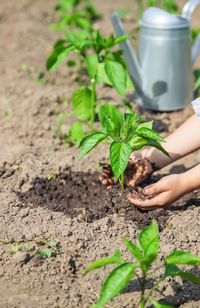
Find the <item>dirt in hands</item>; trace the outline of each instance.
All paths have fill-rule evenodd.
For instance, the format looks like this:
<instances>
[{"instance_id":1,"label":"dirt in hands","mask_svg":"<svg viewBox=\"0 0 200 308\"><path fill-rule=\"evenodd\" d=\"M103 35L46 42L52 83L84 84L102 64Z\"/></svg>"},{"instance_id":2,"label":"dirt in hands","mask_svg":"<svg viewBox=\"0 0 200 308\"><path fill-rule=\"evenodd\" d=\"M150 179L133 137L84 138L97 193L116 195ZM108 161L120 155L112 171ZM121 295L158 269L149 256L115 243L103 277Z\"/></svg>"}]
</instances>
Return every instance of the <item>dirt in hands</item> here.
<instances>
[{"instance_id":1,"label":"dirt in hands","mask_svg":"<svg viewBox=\"0 0 200 308\"><path fill-rule=\"evenodd\" d=\"M97 172L92 174L87 172L73 172L69 166L64 170L54 178L49 179L36 177L32 183L32 187L26 192L17 192L17 195L20 200L25 206L36 207L40 206L45 207L57 212L62 212L72 218L82 214L88 222L92 222L95 220L100 219L108 215L116 213L120 216L138 223L138 227L141 229L145 227L151 223L152 219L155 219L158 223L161 230L165 226L168 215L166 210L158 209L152 212L140 210L126 200L126 195L133 190L127 187L122 191L120 185L116 184L111 188L108 188L101 184L98 178L100 176ZM135 190L138 196L143 196L140 188L140 193Z\"/></svg>"}]
</instances>

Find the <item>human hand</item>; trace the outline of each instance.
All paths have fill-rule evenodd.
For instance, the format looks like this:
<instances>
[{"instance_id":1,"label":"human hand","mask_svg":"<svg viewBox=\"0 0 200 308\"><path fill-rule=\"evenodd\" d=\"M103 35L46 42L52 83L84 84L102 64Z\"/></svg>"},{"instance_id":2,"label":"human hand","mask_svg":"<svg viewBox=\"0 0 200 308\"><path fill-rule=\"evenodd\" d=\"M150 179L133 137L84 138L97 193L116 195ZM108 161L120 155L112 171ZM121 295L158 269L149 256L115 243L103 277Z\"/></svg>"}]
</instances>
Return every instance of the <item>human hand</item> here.
<instances>
[{"instance_id":1,"label":"human hand","mask_svg":"<svg viewBox=\"0 0 200 308\"><path fill-rule=\"evenodd\" d=\"M152 210L157 208L166 207L168 206L175 201L188 192L187 189L187 184L184 180L184 176L180 174L175 174L167 176L166 176L157 182L146 187L142 190L142 198L140 198L137 194L133 193L129 193L127 197L128 201L132 203L138 207L144 210Z\"/></svg>"},{"instance_id":2,"label":"human hand","mask_svg":"<svg viewBox=\"0 0 200 308\"><path fill-rule=\"evenodd\" d=\"M152 165L148 159L146 158L141 158L140 156L136 155L132 155L128 163L124 176L124 183L130 186L134 187L145 181L152 173L153 171ZM104 169L99 179L102 184L106 185L108 188L112 187L115 182L116 184L116 179L115 181L114 176L110 165Z\"/></svg>"}]
</instances>

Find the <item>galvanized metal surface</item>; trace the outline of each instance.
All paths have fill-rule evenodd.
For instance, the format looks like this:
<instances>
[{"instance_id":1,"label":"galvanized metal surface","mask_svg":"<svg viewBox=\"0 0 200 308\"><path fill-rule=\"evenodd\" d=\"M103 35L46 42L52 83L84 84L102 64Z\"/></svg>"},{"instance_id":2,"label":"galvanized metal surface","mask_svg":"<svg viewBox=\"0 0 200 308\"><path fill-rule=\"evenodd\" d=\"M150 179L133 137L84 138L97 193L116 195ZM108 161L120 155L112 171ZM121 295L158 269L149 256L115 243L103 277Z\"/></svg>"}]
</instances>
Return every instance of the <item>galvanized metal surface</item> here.
<instances>
[{"instance_id":1,"label":"galvanized metal surface","mask_svg":"<svg viewBox=\"0 0 200 308\"><path fill-rule=\"evenodd\" d=\"M192 98L192 86L193 82L192 65L195 61L200 49L200 34L192 48L191 43L190 17L196 5L200 3L200 0L191 0L183 7L183 16L177 16L155 7L148 8L144 13L140 21L140 29L138 47L138 56L135 55L128 40L119 44L124 52L124 56L126 60L130 76L135 86L134 98L145 108L162 111L169 111L183 109L189 103ZM122 24L117 14L112 14L111 18L117 37L125 34Z\"/></svg>"}]
</instances>

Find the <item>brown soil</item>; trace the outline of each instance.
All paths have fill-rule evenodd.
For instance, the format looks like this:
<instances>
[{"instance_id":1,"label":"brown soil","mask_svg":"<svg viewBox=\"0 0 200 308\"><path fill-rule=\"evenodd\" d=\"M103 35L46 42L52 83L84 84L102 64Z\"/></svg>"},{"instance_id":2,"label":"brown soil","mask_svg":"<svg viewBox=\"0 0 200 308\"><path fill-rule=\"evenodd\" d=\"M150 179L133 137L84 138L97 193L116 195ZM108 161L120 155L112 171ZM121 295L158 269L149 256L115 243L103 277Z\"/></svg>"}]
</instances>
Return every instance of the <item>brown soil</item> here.
<instances>
[{"instance_id":1,"label":"brown soil","mask_svg":"<svg viewBox=\"0 0 200 308\"><path fill-rule=\"evenodd\" d=\"M139 230L149 225L153 219L157 220L161 230L166 224L167 212L162 209L158 209L152 212L144 211L138 209L131 204L126 199L126 194L130 191L128 187L122 191L120 185L116 185L112 188L108 189L99 182L98 178L99 174L97 173L93 174L84 172L75 172L71 171L71 168L67 167L65 172L60 173L55 179L39 178L40 177L35 178L30 189L26 192L17 192L18 198L23 205L32 207L39 206L48 208L52 211L61 212L73 218L81 214L86 222L92 222L97 219L99 219L116 213L117 215L138 223ZM142 194L137 193L140 198Z\"/></svg>"},{"instance_id":2,"label":"brown soil","mask_svg":"<svg viewBox=\"0 0 200 308\"><path fill-rule=\"evenodd\" d=\"M39 0L11 0L0 2L0 31L1 35L0 46L0 126L1 130L0 139L0 240L4 240L0 244L0 308L51 307L87 307L96 301L102 284L112 266L89 274L86 278L82 278L83 272L90 263L99 258L111 255L117 250L121 249L124 260L130 260L130 256L121 242L120 236L124 236L135 242L141 229L155 219L160 227L160 247L157 265L161 263L166 255L175 250L183 250L200 255L200 191L195 191L185 196L165 210L146 212L140 211L126 201L127 188L122 192L118 185L108 190L99 183L98 176L100 171L99 162L108 162L108 150L104 143L81 160L76 159L81 151L76 147L71 147L55 137L58 120L63 113L71 110L71 99L73 91L77 87L75 69L71 71L63 65L56 72L48 74L45 70L45 62L56 39L60 38L61 34L49 29L49 24L56 20L53 10L56 0L43 1ZM165 303L183 307L200 308L200 296L199 287L178 278L170 279L162 283L160 289L161 293L155 291L155 297ZM167 113L152 112L144 110L135 103L130 92L126 99L130 101L137 114L154 120L154 128L164 137L173 131L194 112L189 104L184 110ZM94 23L106 36L113 30L108 15L122 6L121 1L98 1L93 1L102 14L102 19ZM126 290L106 307L139 307L140 294L136 278ZM169 173L183 172L197 163L197 153L194 153L158 172L148 181L154 181ZM54 252L53 256L47 260L34 253L47 247L51 236L56 239L58 254ZM117 101L121 100L115 90L107 87L98 87L98 96ZM126 17L125 28L130 32L136 23L135 2L130 2L131 14ZM76 119L72 116L63 123L61 134L68 130ZM193 15L194 26L199 27L198 12ZM19 243L19 252L11 253L16 244ZM198 267L193 271L200 277ZM186 1L178 1L181 8ZM195 67L200 67L199 56ZM154 282L150 279L149 286ZM130 3L126 0L123 5Z\"/></svg>"}]
</instances>

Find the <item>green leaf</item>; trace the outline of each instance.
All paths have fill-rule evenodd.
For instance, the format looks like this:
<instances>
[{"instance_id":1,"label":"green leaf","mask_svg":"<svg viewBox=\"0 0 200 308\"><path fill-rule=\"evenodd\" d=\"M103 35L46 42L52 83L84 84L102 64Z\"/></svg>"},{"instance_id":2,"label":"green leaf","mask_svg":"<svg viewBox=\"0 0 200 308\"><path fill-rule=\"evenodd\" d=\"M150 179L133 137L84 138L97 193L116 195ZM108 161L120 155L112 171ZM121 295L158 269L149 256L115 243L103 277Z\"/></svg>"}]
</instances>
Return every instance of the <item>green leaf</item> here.
<instances>
[{"instance_id":1,"label":"green leaf","mask_svg":"<svg viewBox=\"0 0 200 308\"><path fill-rule=\"evenodd\" d=\"M141 247L144 254L143 263L145 267L146 271L147 271L155 259L156 259L159 245L159 235L158 228L154 220L151 225L150 225L146 228L142 230L139 236L139 242Z\"/></svg>"},{"instance_id":2,"label":"green leaf","mask_svg":"<svg viewBox=\"0 0 200 308\"><path fill-rule=\"evenodd\" d=\"M86 29L90 29L91 27L91 22L87 19L83 17L79 16L76 20L76 22L77 26L84 29L84 28Z\"/></svg>"},{"instance_id":3,"label":"green leaf","mask_svg":"<svg viewBox=\"0 0 200 308\"><path fill-rule=\"evenodd\" d=\"M89 74L91 78L94 78L96 76L98 65L98 58L97 54L89 54L91 55L87 55L85 59L86 63L86 66Z\"/></svg>"},{"instance_id":4,"label":"green leaf","mask_svg":"<svg viewBox=\"0 0 200 308\"><path fill-rule=\"evenodd\" d=\"M118 124L122 129L123 125L123 114L118 109L113 107L108 103L107 103L100 107L98 114L99 119L103 127L106 127L105 116L106 115L110 117L114 123L118 123Z\"/></svg>"},{"instance_id":5,"label":"green leaf","mask_svg":"<svg viewBox=\"0 0 200 308\"><path fill-rule=\"evenodd\" d=\"M181 264L196 265L200 265L200 257L197 256L183 251L175 251L166 258L165 263L166 264Z\"/></svg>"},{"instance_id":6,"label":"green leaf","mask_svg":"<svg viewBox=\"0 0 200 308\"><path fill-rule=\"evenodd\" d=\"M73 108L75 113L79 119L80 120L84 122L89 120L91 116L92 107L92 103L91 90L87 87L86 86L84 87L74 91L72 98L72 102Z\"/></svg>"},{"instance_id":7,"label":"green leaf","mask_svg":"<svg viewBox=\"0 0 200 308\"><path fill-rule=\"evenodd\" d=\"M158 141L166 142L159 134L152 129L146 127L142 127L138 130L137 131L138 135L142 137L148 138Z\"/></svg>"},{"instance_id":8,"label":"green leaf","mask_svg":"<svg viewBox=\"0 0 200 308\"><path fill-rule=\"evenodd\" d=\"M77 39L75 34L71 31L67 29L66 31L66 35L67 41L71 43L75 43Z\"/></svg>"},{"instance_id":9,"label":"green leaf","mask_svg":"<svg viewBox=\"0 0 200 308\"><path fill-rule=\"evenodd\" d=\"M50 246L55 247L57 246L57 244L53 236L51 236L49 240L49 244Z\"/></svg>"},{"instance_id":10,"label":"green leaf","mask_svg":"<svg viewBox=\"0 0 200 308\"><path fill-rule=\"evenodd\" d=\"M52 71L56 69L63 61L71 51L75 50L75 46L74 45L70 45L68 46L63 48L62 50L58 49L53 50L53 51L48 58L46 64L46 68L48 71Z\"/></svg>"},{"instance_id":11,"label":"green leaf","mask_svg":"<svg viewBox=\"0 0 200 308\"><path fill-rule=\"evenodd\" d=\"M200 76L196 81L194 86L194 90L197 90L200 86Z\"/></svg>"},{"instance_id":12,"label":"green leaf","mask_svg":"<svg viewBox=\"0 0 200 308\"><path fill-rule=\"evenodd\" d=\"M54 45L54 51L55 49L62 50L65 46L64 45L66 44L66 40L60 39L56 41Z\"/></svg>"},{"instance_id":13,"label":"green leaf","mask_svg":"<svg viewBox=\"0 0 200 308\"><path fill-rule=\"evenodd\" d=\"M67 117L72 114L72 112L68 112L64 114L60 117L58 124L56 132L56 138L58 138L60 133L61 127L63 123L63 122L65 119Z\"/></svg>"},{"instance_id":14,"label":"green leaf","mask_svg":"<svg viewBox=\"0 0 200 308\"><path fill-rule=\"evenodd\" d=\"M13 254L19 251L19 243L17 242L11 246L11 253L13 253Z\"/></svg>"},{"instance_id":15,"label":"green leaf","mask_svg":"<svg viewBox=\"0 0 200 308\"><path fill-rule=\"evenodd\" d=\"M118 251L116 251L112 257L104 258L101 259L96 261L89 266L83 275L84 278L90 271L91 271L104 266L111 264L121 264L123 263L123 259L122 261L121 257L119 249Z\"/></svg>"},{"instance_id":16,"label":"green leaf","mask_svg":"<svg viewBox=\"0 0 200 308\"><path fill-rule=\"evenodd\" d=\"M34 254L37 255L38 255L43 258L44 256L45 258L45 255L43 251L38 251Z\"/></svg>"},{"instance_id":17,"label":"green leaf","mask_svg":"<svg viewBox=\"0 0 200 308\"><path fill-rule=\"evenodd\" d=\"M127 143L123 143L115 141L111 144L110 151L110 158L111 166L114 176L116 180L122 175L126 168L130 157L131 152L131 148L129 144Z\"/></svg>"},{"instance_id":18,"label":"green leaf","mask_svg":"<svg viewBox=\"0 0 200 308\"><path fill-rule=\"evenodd\" d=\"M141 149L143 147L147 145L148 145L149 141L147 139L143 138L140 137L134 134L133 137L127 142L130 144L132 151L137 151Z\"/></svg>"},{"instance_id":19,"label":"green leaf","mask_svg":"<svg viewBox=\"0 0 200 308\"><path fill-rule=\"evenodd\" d=\"M85 136L83 127L81 123L80 122L76 122L72 125L71 130L71 134L72 138L78 146L79 146L82 140Z\"/></svg>"},{"instance_id":20,"label":"green leaf","mask_svg":"<svg viewBox=\"0 0 200 308\"><path fill-rule=\"evenodd\" d=\"M121 237L123 241L129 250L132 254L137 260L140 264L140 262L142 259L142 255L140 249L134 244L130 241L123 237Z\"/></svg>"},{"instance_id":21,"label":"green leaf","mask_svg":"<svg viewBox=\"0 0 200 308\"><path fill-rule=\"evenodd\" d=\"M135 90L134 85L128 73L128 71L126 71L126 89L128 90L132 90L133 92L134 88Z\"/></svg>"},{"instance_id":22,"label":"green leaf","mask_svg":"<svg viewBox=\"0 0 200 308\"><path fill-rule=\"evenodd\" d=\"M124 36L117 37L114 41L114 45L115 45L126 40L131 38L131 36L129 35L122 35Z\"/></svg>"},{"instance_id":23,"label":"green leaf","mask_svg":"<svg viewBox=\"0 0 200 308\"><path fill-rule=\"evenodd\" d=\"M92 46L93 42L90 40L84 40L80 41L77 47L80 51L84 52Z\"/></svg>"},{"instance_id":24,"label":"green leaf","mask_svg":"<svg viewBox=\"0 0 200 308\"><path fill-rule=\"evenodd\" d=\"M149 300L154 306L156 308L174 308L174 306L168 305L164 305L159 303L155 300L149 296L147 296Z\"/></svg>"},{"instance_id":25,"label":"green leaf","mask_svg":"<svg viewBox=\"0 0 200 308\"><path fill-rule=\"evenodd\" d=\"M47 248L46 247L43 251L44 255L48 258L50 258L52 254L52 253L51 249Z\"/></svg>"},{"instance_id":26,"label":"green leaf","mask_svg":"<svg viewBox=\"0 0 200 308\"><path fill-rule=\"evenodd\" d=\"M118 127L116 122L114 122L112 118L108 115L105 112L104 117L104 121L105 127L108 133L108 135L116 137L119 137L120 136L119 131L120 127Z\"/></svg>"},{"instance_id":27,"label":"green leaf","mask_svg":"<svg viewBox=\"0 0 200 308\"><path fill-rule=\"evenodd\" d=\"M125 126L125 136L126 138L131 137L130 134L131 136L134 132L136 127L136 125L138 121L138 116L137 118L136 113L126 113L124 114Z\"/></svg>"},{"instance_id":28,"label":"green leaf","mask_svg":"<svg viewBox=\"0 0 200 308\"><path fill-rule=\"evenodd\" d=\"M81 159L84 156L95 147L103 140L108 136L103 132L99 131L96 132L88 136L83 140L81 144L82 148L81 150L80 157Z\"/></svg>"},{"instance_id":29,"label":"green leaf","mask_svg":"<svg viewBox=\"0 0 200 308\"><path fill-rule=\"evenodd\" d=\"M103 306L104 305L110 300L119 294L122 290L126 288L128 284L133 277L135 273L135 269L137 267L132 263L124 263L119 266L113 270L106 280L103 287L97 304Z\"/></svg>"},{"instance_id":30,"label":"green leaf","mask_svg":"<svg viewBox=\"0 0 200 308\"><path fill-rule=\"evenodd\" d=\"M153 120L151 121L145 122L138 124L136 131L140 130L141 128L145 128L152 129L153 125ZM141 120L140 121L144 120L144 118L140 117Z\"/></svg>"},{"instance_id":31,"label":"green leaf","mask_svg":"<svg viewBox=\"0 0 200 308\"><path fill-rule=\"evenodd\" d=\"M112 34L106 39L105 43L105 47L108 48L110 48L115 45L114 44L115 39L113 34Z\"/></svg>"},{"instance_id":32,"label":"green leaf","mask_svg":"<svg viewBox=\"0 0 200 308\"><path fill-rule=\"evenodd\" d=\"M109 78L108 77L105 70L105 63L98 63L97 68L96 82L100 85L103 85L101 84L105 83L111 86L113 85Z\"/></svg>"},{"instance_id":33,"label":"green leaf","mask_svg":"<svg viewBox=\"0 0 200 308\"><path fill-rule=\"evenodd\" d=\"M155 140L148 140L147 146L151 146L156 148L162 152L170 158L170 156L168 152L162 147L160 143Z\"/></svg>"},{"instance_id":34,"label":"green leaf","mask_svg":"<svg viewBox=\"0 0 200 308\"><path fill-rule=\"evenodd\" d=\"M111 81L113 85L116 89L119 94L123 97L125 97L126 83L126 71L121 63L114 61L110 61L108 60L105 65L105 70L108 77Z\"/></svg>"},{"instance_id":35,"label":"green leaf","mask_svg":"<svg viewBox=\"0 0 200 308\"><path fill-rule=\"evenodd\" d=\"M200 279L198 278L194 275L188 272L183 271L179 269L176 265L172 264L165 264L165 272L163 276L163 278L165 278L169 276L178 276L183 277L183 278L193 282L193 283L200 284Z\"/></svg>"},{"instance_id":36,"label":"green leaf","mask_svg":"<svg viewBox=\"0 0 200 308\"><path fill-rule=\"evenodd\" d=\"M77 40L81 41L86 40L88 40L90 35L89 36L89 31L87 30L83 30L81 31L76 35L77 39Z\"/></svg>"},{"instance_id":37,"label":"green leaf","mask_svg":"<svg viewBox=\"0 0 200 308\"><path fill-rule=\"evenodd\" d=\"M105 45L104 47L105 39L100 35L99 31L93 31L92 34L94 41L94 48L95 50L98 54L104 49Z\"/></svg>"},{"instance_id":38,"label":"green leaf","mask_svg":"<svg viewBox=\"0 0 200 308\"><path fill-rule=\"evenodd\" d=\"M68 67L72 67L77 65L77 62L73 60L68 60L67 63L66 63Z\"/></svg>"}]
</instances>

